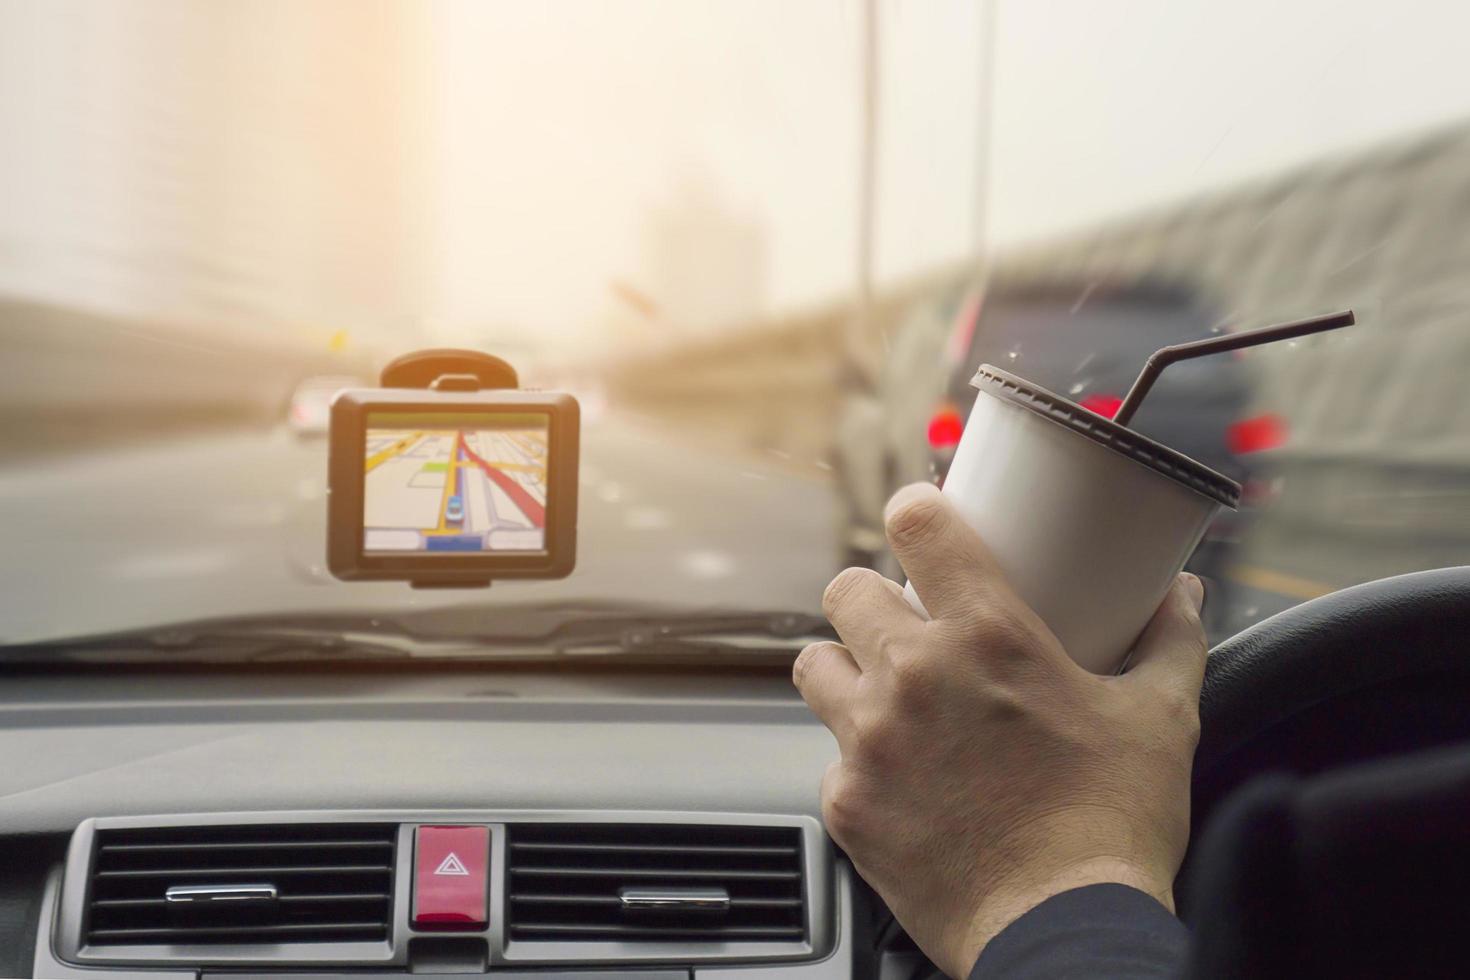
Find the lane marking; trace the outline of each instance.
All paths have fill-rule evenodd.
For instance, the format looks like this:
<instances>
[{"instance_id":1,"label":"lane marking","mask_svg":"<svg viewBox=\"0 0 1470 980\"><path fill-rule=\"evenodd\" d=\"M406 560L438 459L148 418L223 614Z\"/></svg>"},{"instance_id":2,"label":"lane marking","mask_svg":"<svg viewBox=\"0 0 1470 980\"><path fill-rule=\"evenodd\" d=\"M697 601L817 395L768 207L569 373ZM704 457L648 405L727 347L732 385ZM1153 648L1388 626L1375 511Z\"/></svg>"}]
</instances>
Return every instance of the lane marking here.
<instances>
[{"instance_id":1,"label":"lane marking","mask_svg":"<svg viewBox=\"0 0 1470 980\"><path fill-rule=\"evenodd\" d=\"M394 444L365 459L365 473L370 472L376 467L391 458L403 452L425 434L420 431L404 437Z\"/></svg>"},{"instance_id":2,"label":"lane marking","mask_svg":"<svg viewBox=\"0 0 1470 980\"><path fill-rule=\"evenodd\" d=\"M1338 591L1336 587L1310 579L1299 577L1257 566L1237 564L1227 568L1227 576L1236 582L1257 589L1300 600L1314 599Z\"/></svg>"}]
</instances>

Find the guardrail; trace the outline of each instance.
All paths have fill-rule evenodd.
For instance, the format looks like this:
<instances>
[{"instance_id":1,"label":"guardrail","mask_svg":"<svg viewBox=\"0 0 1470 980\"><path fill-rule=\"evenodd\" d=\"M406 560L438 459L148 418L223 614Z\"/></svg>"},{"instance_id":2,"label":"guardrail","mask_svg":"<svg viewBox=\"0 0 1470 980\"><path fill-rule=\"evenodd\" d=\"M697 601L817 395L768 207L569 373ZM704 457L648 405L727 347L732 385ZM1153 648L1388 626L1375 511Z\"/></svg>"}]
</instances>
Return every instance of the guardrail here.
<instances>
[{"instance_id":1,"label":"guardrail","mask_svg":"<svg viewBox=\"0 0 1470 980\"><path fill-rule=\"evenodd\" d=\"M610 400L622 408L646 415L658 422L694 429L703 441L714 441L733 448L820 459L828 456L845 396L875 379L885 353L887 336L914 301L954 285L967 275L965 267L954 267L905 283L879 295L863 332L852 331L853 307L845 299L806 311L730 329L717 335L636 351L599 369Z\"/></svg>"}]
</instances>

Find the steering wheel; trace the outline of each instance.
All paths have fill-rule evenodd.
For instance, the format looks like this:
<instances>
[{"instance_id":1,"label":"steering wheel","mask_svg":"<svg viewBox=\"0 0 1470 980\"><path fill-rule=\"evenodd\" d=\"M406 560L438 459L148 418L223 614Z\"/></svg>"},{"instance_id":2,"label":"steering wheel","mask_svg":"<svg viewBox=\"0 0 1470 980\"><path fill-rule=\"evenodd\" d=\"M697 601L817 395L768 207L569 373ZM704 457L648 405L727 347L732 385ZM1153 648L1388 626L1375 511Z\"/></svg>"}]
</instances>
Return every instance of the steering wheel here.
<instances>
[{"instance_id":1,"label":"steering wheel","mask_svg":"<svg viewBox=\"0 0 1470 980\"><path fill-rule=\"evenodd\" d=\"M1470 739L1470 565L1403 575L1349 588L1289 609L1218 645L1208 659L1201 699L1201 737L1194 768L1192 817L1195 837L1225 796L1252 777L1271 771L1302 774Z\"/></svg>"}]
</instances>

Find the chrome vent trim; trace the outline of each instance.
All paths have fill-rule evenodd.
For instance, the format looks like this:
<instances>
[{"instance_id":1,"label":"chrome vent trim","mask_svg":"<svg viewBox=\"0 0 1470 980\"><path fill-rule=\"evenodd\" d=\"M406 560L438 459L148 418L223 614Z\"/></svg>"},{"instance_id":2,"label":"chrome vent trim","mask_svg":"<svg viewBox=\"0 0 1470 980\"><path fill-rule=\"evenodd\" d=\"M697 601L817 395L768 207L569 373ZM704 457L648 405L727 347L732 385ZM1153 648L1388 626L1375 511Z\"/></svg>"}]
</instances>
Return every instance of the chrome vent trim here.
<instances>
[{"instance_id":1,"label":"chrome vent trim","mask_svg":"<svg viewBox=\"0 0 1470 980\"><path fill-rule=\"evenodd\" d=\"M507 836L506 879L507 938L512 942L773 942L798 943L807 941L806 887L802 832L796 827L710 825L553 823L510 825Z\"/></svg>"},{"instance_id":2,"label":"chrome vent trim","mask_svg":"<svg viewBox=\"0 0 1470 980\"><path fill-rule=\"evenodd\" d=\"M271 944L299 942L385 941L390 931L397 826L357 823L106 829L97 831L87 887L84 939L88 946Z\"/></svg>"}]
</instances>

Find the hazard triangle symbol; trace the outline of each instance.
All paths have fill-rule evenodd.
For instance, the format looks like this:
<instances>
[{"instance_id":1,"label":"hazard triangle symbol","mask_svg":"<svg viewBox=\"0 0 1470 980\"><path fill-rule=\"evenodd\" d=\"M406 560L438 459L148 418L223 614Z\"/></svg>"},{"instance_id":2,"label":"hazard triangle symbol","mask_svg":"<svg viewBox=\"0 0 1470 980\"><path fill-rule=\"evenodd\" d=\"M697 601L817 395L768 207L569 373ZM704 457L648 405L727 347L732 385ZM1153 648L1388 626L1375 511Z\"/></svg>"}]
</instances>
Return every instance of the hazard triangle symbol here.
<instances>
[{"instance_id":1,"label":"hazard triangle symbol","mask_svg":"<svg viewBox=\"0 0 1470 980\"><path fill-rule=\"evenodd\" d=\"M435 875L460 876L468 876L469 873L455 853L450 852L444 859L433 873Z\"/></svg>"}]
</instances>

